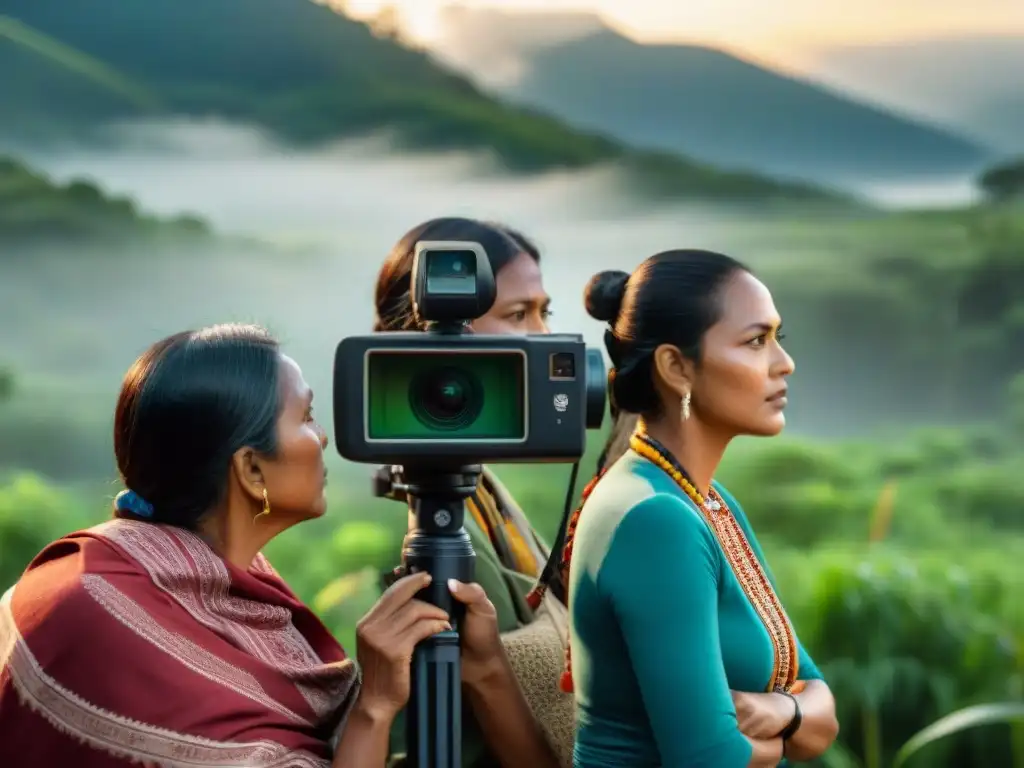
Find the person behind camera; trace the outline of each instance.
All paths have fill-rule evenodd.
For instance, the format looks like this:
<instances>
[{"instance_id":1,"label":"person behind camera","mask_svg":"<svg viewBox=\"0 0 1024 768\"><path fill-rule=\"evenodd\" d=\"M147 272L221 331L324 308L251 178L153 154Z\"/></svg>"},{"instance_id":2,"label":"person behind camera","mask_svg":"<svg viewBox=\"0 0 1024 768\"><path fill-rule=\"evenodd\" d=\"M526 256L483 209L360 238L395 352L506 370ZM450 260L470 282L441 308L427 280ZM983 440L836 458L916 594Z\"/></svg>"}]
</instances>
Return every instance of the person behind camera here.
<instances>
[{"instance_id":1,"label":"person behind camera","mask_svg":"<svg viewBox=\"0 0 1024 768\"><path fill-rule=\"evenodd\" d=\"M572 653L561 683L576 694L579 723L574 756L577 768L684 766L688 768L759 768L816 759L830 747L839 732L832 693L800 641L777 595L758 541L738 501L713 479L728 444L739 435L773 436L784 429L787 379L795 365L781 345L781 321L768 289L737 261L717 253L681 249L652 256L631 274L604 271L590 280L585 298L589 314L609 324L604 339L611 362L611 395L619 412L639 417L624 456L606 459L604 472L586 488L583 504L571 518L556 583L568 589Z\"/></svg>"},{"instance_id":2,"label":"person behind camera","mask_svg":"<svg viewBox=\"0 0 1024 768\"><path fill-rule=\"evenodd\" d=\"M476 554L475 576L495 607L504 650L492 676L467 687L462 764L479 768L500 764L506 768L543 768L547 765L570 765L575 724L573 699L559 690L557 683L565 657L567 630L565 606L557 596L547 595L541 603L532 606L528 598L549 555L549 549L507 489L486 467L476 492L466 503L465 526ZM423 330L412 308L411 274L416 243L423 241L479 242L486 252L496 283L496 299L488 313L472 322L472 330L479 333L516 334L548 333L549 298L543 287L539 249L520 233L500 225L462 218L439 218L419 224L403 236L391 251L379 273L375 293L376 315L374 332ZM491 688L522 688L533 714L509 709L500 713L493 712L480 698ZM533 735L515 740L494 737L502 732L490 722L498 718L510 732L536 734L534 719L540 724L542 744L538 745ZM398 722L392 736L396 765L403 765L404 733ZM545 751L550 749L544 762L526 755ZM410 515L410 530L416 521Z\"/></svg>"},{"instance_id":3,"label":"person behind camera","mask_svg":"<svg viewBox=\"0 0 1024 768\"><path fill-rule=\"evenodd\" d=\"M46 766L98 768L144 764L164 768L241 765L250 768L382 768L387 758L389 729L409 696L409 659L417 642L450 627L443 610L413 598L429 581L429 574L411 574L393 584L358 625L356 658L347 655L316 616L295 595L260 552L269 541L292 526L325 514L325 434L313 415L313 395L300 370L264 330L252 326L226 325L173 335L151 346L126 373L113 419L115 456L125 489L116 496L114 519L47 545L0 603L0 762L7 768ZM463 627L463 673L469 680L486 674L498 642L495 612L479 585L455 583L449 587L467 609Z\"/></svg>"}]
</instances>

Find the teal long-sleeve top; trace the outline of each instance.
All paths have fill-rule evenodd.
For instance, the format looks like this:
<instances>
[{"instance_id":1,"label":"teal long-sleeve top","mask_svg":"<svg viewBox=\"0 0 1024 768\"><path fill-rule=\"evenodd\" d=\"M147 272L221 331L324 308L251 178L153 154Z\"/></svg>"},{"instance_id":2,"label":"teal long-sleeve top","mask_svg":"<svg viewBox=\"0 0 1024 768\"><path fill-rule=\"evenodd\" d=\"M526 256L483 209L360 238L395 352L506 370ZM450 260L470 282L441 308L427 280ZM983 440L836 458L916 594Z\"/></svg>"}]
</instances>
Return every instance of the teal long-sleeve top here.
<instances>
[{"instance_id":1,"label":"teal long-sleeve top","mask_svg":"<svg viewBox=\"0 0 1024 768\"><path fill-rule=\"evenodd\" d=\"M739 731L730 691L765 692L775 665L771 638L732 570L711 527L695 505L666 473L630 450L609 470L586 502L576 531L569 587L572 663L578 710L578 725L574 761L575 768L747 768L751 755L751 745ZM716 487L743 528L752 550L768 572L762 553L741 507L716 483ZM798 640L799 680L822 679L819 671Z\"/></svg>"}]
</instances>

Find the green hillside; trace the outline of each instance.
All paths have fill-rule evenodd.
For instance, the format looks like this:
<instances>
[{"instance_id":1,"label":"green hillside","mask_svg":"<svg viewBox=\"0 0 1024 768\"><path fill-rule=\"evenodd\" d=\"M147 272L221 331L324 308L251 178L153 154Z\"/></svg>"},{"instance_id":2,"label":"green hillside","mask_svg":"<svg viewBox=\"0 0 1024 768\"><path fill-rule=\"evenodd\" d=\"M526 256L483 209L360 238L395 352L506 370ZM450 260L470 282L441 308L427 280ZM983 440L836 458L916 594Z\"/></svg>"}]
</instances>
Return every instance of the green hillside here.
<instances>
[{"instance_id":1,"label":"green hillside","mask_svg":"<svg viewBox=\"0 0 1024 768\"><path fill-rule=\"evenodd\" d=\"M132 199L108 196L88 180L75 180L64 185L58 184L11 158L0 156L0 255L14 256L12 247L40 243L73 242L76 246L116 244L141 238L206 238L210 231L204 221L191 216L184 216L169 220L161 220L138 211Z\"/></svg>"},{"instance_id":2,"label":"green hillside","mask_svg":"<svg viewBox=\"0 0 1024 768\"><path fill-rule=\"evenodd\" d=\"M0 0L0 71L16 74L0 79L0 104L4 104L3 134L37 138L78 135L109 120L165 115L214 116L259 124L292 144L315 143L387 129L404 146L423 150L488 149L504 170L520 173L617 163L627 171L626 184L634 192L658 196L744 201L838 199L814 186L782 182L757 174L721 171L668 153L635 151L609 138L577 131L551 117L496 102L465 79L437 65L424 53L375 36L368 27L306 0L86 0L58 7L29 0Z\"/></svg>"}]
</instances>

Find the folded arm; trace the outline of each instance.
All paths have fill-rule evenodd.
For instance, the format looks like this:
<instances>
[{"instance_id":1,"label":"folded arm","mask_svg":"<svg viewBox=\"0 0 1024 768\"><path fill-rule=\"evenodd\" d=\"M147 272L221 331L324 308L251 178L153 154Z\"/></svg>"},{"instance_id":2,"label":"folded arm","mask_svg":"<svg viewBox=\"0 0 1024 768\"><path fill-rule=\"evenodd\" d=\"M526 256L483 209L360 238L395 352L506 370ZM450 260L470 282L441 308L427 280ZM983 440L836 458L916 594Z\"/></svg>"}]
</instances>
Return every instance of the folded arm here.
<instances>
[{"instance_id":1,"label":"folded arm","mask_svg":"<svg viewBox=\"0 0 1024 768\"><path fill-rule=\"evenodd\" d=\"M836 714L834 698L827 684L822 680L810 680L802 692L795 696L802 712L801 724L797 731L786 741L785 754L788 759L795 762L804 762L816 759L827 751L838 736L839 726Z\"/></svg>"},{"instance_id":2,"label":"folded arm","mask_svg":"<svg viewBox=\"0 0 1024 768\"><path fill-rule=\"evenodd\" d=\"M802 716L797 730L785 740L784 753L792 762L806 762L818 758L831 746L838 734L838 725L835 715L834 701L827 685L821 680L807 681L801 692L794 696ZM793 721L796 712L793 701L787 696L777 693L733 693L740 719L740 730L752 738L773 738L785 731Z\"/></svg>"},{"instance_id":3,"label":"folded arm","mask_svg":"<svg viewBox=\"0 0 1024 768\"><path fill-rule=\"evenodd\" d=\"M751 740L740 732L721 656L717 611L720 559L715 541L703 520L681 499L668 495L657 495L633 507L620 522L598 576L598 589L611 597L663 764L702 768L759 768L777 765L783 756L781 739Z\"/></svg>"},{"instance_id":4,"label":"folded arm","mask_svg":"<svg viewBox=\"0 0 1024 768\"><path fill-rule=\"evenodd\" d=\"M799 644L799 678L806 684L796 696L802 715L801 726L785 743L785 755L792 762L806 762L818 758L830 748L838 736L839 730L834 697L817 666L802 644Z\"/></svg>"}]
</instances>

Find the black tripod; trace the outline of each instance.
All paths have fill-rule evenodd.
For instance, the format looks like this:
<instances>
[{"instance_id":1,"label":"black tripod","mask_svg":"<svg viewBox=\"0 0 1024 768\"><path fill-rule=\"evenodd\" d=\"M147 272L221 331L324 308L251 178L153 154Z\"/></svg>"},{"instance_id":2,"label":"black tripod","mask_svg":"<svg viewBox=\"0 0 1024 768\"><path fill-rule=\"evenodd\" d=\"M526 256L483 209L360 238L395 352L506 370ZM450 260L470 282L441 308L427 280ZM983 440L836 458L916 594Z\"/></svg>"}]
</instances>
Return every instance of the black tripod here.
<instances>
[{"instance_id":1,"label":"black tripod","mask_svg":"<svg viewBox=\"0 0 1024 768\"><path fill-rule=\"evenodd\" d=\"M407 761L410 768L462 768L461 749L462 732L460 655L458 631L466 608L453 598L448 587L448 580L453 578L465 583L473 580L475 555L468 535L463 526L465 500L474 493L482 470L479 465L443 468L409 467L402 469L402 482L394 489L404 491L416 519L416 528L406 540L404 559L408 572L427 571L432 575L432 583L417 597L445 609L452 618L453 630L428 638L415 648L411 670L411 694L406 714Z\"/></svg>"}]
</instances>

